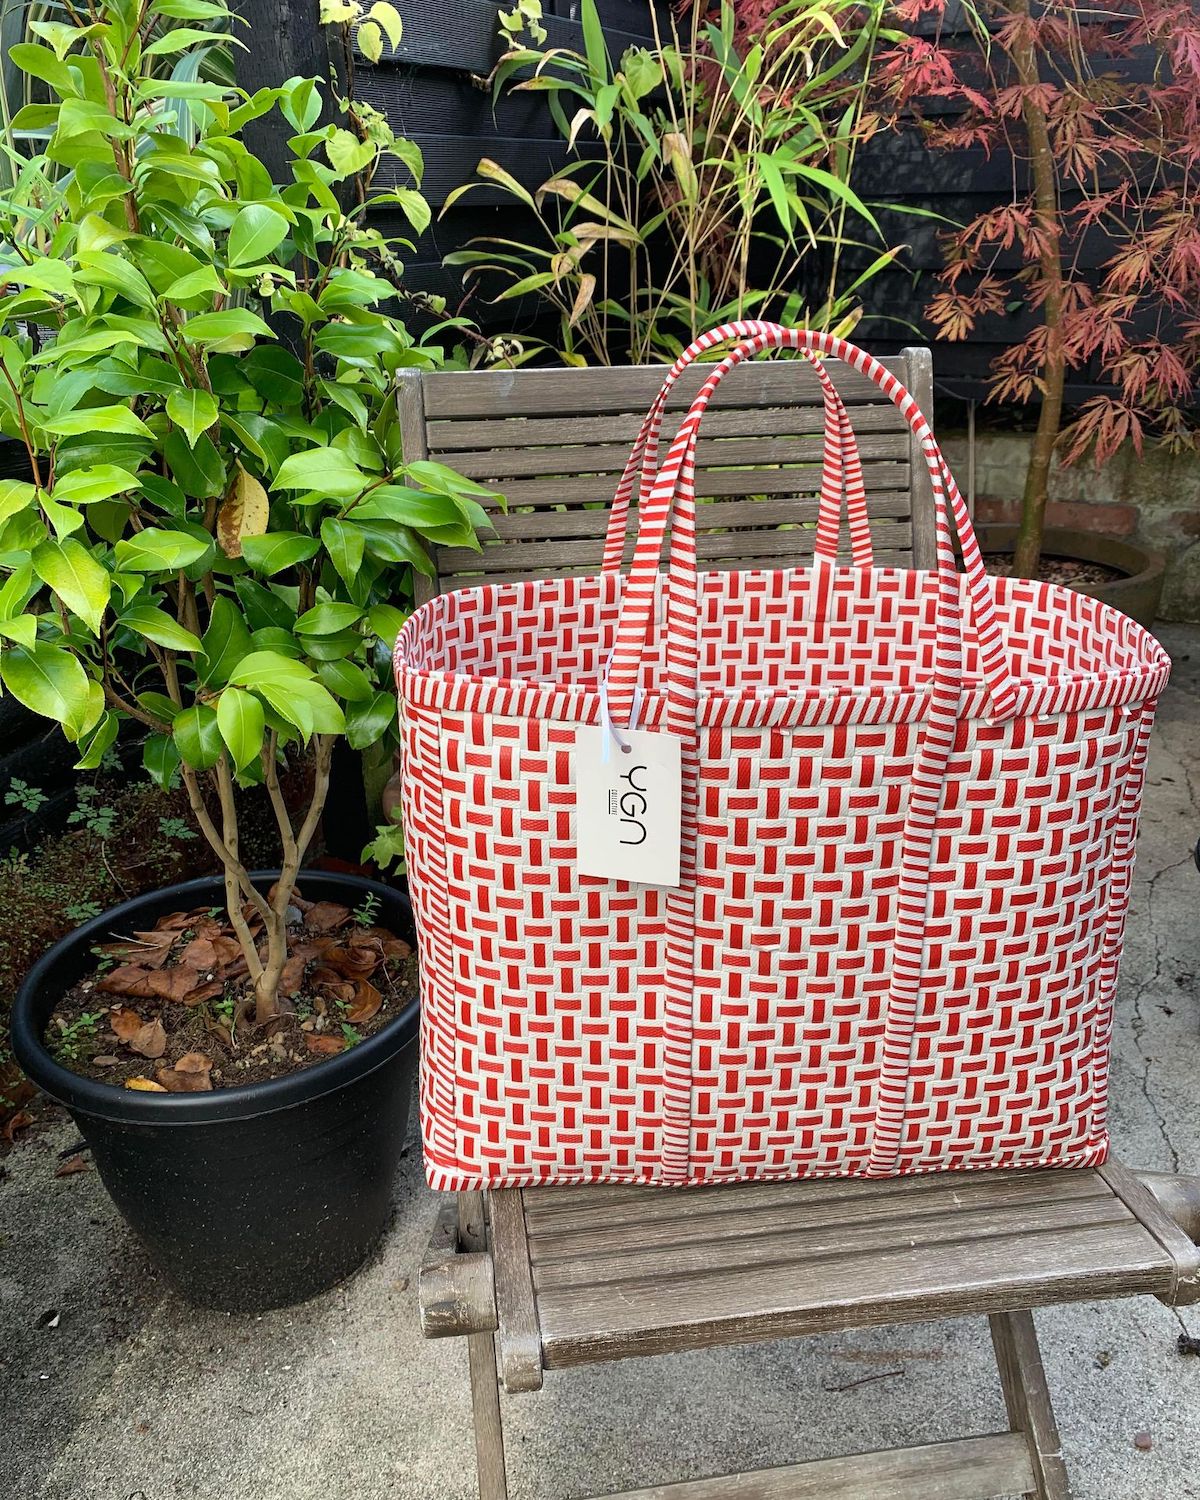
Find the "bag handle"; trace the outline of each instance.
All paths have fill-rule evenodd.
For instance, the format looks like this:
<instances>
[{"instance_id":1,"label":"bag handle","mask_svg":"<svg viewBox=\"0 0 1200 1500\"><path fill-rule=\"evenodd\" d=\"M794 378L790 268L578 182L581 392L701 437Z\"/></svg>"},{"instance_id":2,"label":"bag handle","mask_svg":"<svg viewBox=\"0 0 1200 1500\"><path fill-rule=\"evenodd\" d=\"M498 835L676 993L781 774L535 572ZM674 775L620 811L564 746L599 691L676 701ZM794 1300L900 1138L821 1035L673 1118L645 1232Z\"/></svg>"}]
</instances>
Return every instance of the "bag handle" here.
<instances>
[{"instance_id":1,"label":"bag handle","mask_svg":"<svg viewBox=\"0 0 1200 1500\"><path fill-rule=\"evenodd\" d=\"M818 526L814 544L814 558L836 562L840 538L843 484L849 518L853 566L866 569L873 565L872 543L860 457L845 404L816 352L802 349L821 384L824 409L824 443ZM661 424L670 392L686 368L702 354L727 339L751 337L774 325L747 319L701 335L672 365L641 427L614 495L603 555L602 573L622 571L630 502L636 480L639 511L648 502L657 469Z\"/></svg>"},{"instance_id":2,"label":"bag handle","mask_svg":"<svg viewBox=\"0 0 1200 1500\"><path fill-rule=\"evenodd\" d=\"M753 336L736 345L710 373L685 417L652 486L640 523L634 559L625 591L606 677L606 695L613 724L628 725L652 616L655 584L667 526L672 527L668 577L667 654L668 719L682 727L688 713L680 692L694 710L696 666L698 660L694 464L697 434L711 396L731 368L767 348L792 348L842 360L873 381L898 408L918 440L932 483L936 516L939 640L958 634L956 620L945 618L956 610L959 593L954 547L955 532L961 548L981 666L995 720L1011 717L1016 705L1016 686L1007 662L987 578L968 512L924 415L902 383L864 350L830 334L761 323ZM737 324L709 335L710 345L737 335Z\"/></svg>"}]
</instances>

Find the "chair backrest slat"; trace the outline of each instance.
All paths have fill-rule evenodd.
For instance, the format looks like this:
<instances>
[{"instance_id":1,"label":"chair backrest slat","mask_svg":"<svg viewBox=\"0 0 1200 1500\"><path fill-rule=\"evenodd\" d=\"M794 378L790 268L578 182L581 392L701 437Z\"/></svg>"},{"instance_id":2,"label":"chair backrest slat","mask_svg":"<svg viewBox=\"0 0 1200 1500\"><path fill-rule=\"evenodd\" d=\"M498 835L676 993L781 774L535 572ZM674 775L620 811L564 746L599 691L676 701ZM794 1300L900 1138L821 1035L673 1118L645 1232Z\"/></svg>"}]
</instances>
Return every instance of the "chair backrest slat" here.
<instances>
[{"instance_id":1,"label":"chair backrest slat","mask_svg":"<svg viewBox=\"0 0 1200 1500\"><path fill-rule=\"evenodd\" d=\"M506 497L507 509L490 508L495 534L484 539L482 554L463 548L435 548L437 582L423 581L420 595L479 581L597 572L610 499L639 426L663 379L663 366L472 372L400 372L400 417L406 457L438 459ZM745 365L719 388L705 421L697 452L698 550L703 566L720 569L799 565L812 556L822 451L823 411L819 384L807 360L784 358ZM872 383L850 368L829 362L859 441L877 558L882 565L932 567L934 555L932 496L925 467L903 417ZM910 349L883 362L910 390L928 415L933 392L929 351ZM664 444L708 371L696 365L684 373L672 395L664 425Z\"/></svg>"}]
</instances>

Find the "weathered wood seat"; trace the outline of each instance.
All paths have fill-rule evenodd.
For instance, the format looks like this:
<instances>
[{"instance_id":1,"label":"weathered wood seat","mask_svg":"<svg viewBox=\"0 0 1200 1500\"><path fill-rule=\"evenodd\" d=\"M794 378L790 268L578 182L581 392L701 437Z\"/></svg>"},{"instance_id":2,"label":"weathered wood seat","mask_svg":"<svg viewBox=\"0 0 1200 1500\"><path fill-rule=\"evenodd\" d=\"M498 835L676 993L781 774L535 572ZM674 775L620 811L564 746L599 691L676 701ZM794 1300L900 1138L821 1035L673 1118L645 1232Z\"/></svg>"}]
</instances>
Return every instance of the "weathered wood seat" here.
<instances>
[{"instance_id":1,"label":"weathered wood seat","mask_svg":"<svg viewBox=\"0 0 1200 1500\"><path fill-rule=\"evenodd\" d=\"M1148 1293L1172 1304L1200 1299L1200 1178L1139 1178L1114 1162L1096 1171L947 1174L897 1180L788 1182L671 1191L615 1186L513 1190L461 1195L442 1210L422 1269L419 1296L427 1336L467 1335L481 1500L507 1500L499 1379L508 1391L536 1391L545 1373L598 1361L969 1314L988 1314L1011 1429L1005 1432L652 1488L608 1500L972 1500L1017 1493L1062 1500L1070 1493L1030 1310L1043 1305ZM596 571L614 481L664 372L654 369L402 375L400 409L407 456L440 458L506 494L510 507L482 552L439 549L435 590L493 578ZM820 454L821 404L815 377L802 360L748 366L720 388L699 452L700 556L712 567L782 566L811 557ZM867 384L837 366L833 370L861 443L878 560L924 568L933 558L933 518L924 470L900 416ZM932 404L928 351L909 350L889 364L928 411ZM685 406L701 375L693 369L682 380L671 409Z\"/></svg>"}]
</instances>

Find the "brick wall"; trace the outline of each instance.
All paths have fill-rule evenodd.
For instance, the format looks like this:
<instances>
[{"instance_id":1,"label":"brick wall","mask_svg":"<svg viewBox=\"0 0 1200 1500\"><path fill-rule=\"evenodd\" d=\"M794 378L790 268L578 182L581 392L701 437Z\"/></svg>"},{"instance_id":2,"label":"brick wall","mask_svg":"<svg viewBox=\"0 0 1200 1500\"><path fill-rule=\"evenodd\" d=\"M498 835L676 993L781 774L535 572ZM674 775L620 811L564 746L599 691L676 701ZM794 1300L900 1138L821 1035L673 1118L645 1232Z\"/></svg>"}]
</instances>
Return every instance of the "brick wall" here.
<instances>
[{"instance_id":1,"label":"brick wall","mask_svg":"<svg viewBox=\"0 0 1200 1500\"><path fill-rule=\"evenodd\" d=\"M1129 444L1099 471L1087 460L1065 469L1055 465L1051 477L1047 524L1093 532L1137 543L1164 555L1168 563L1162 610L1165 619L1200 621L1200 453L1172 454L1162 449L1147 448L1140 459ZM977 434L975 458L976 517L983 522L1016 522L1032 435L986 432ZM952 432L939 435L955 476L965 493L968 471L968 445L965 433Z\"/></svg>"}]
</instances>

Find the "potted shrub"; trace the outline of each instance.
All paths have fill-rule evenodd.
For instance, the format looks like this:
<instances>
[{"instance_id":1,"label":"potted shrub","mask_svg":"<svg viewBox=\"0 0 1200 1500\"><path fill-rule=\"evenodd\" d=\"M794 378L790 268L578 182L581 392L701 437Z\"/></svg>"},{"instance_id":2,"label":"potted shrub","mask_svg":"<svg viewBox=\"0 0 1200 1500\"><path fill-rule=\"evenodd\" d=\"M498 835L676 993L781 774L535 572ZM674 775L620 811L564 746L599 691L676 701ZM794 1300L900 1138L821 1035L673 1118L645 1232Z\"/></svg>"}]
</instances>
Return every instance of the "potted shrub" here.
<instances>
[{"instance_id":1,"label":"potted shrub","mask_svg":"<svg viewBox=\"0 0 1200 1500\"><path fill-rule=\"evenodd\" d=\"M0 204L0 428L23 443L32 476L0 487L0 681L14 699L61 726L84 768L95 766L127 722L145 734L145 766L162 782L181 776L196 827L220 860L221 878L149 895L88 923L32 970L13 1013L14 1049L29 1075L72 1111L119 1206L184 1293L223 1307L265 1306L311 1294L357 1265L383 1229L408 1106L417 1021L406 901L397 891L299 870L321 817L337 737L358 749L395 743L388 657L414 570L429 567L420 537L473 545L483 491L434 463L405 463L390 392L396 367L437 361L441 351L380 309L400 271L393 246L365 223L366 209L384 200L424 228L420 154L371 113L347 108L343 123L319 126L320 86L299 78L248 98L218 84L154 76L156 58L196 43L195 29L156 30L160 15L226 25L224 0L107 0L80 23L42 22L12 56L53 98L20 111L13 126L46 133L45 145ZM253 873L240 860L236 784L262 783L278 823L282 868ZM276 109L291 128L289 182L279 190L239 137L247 124ZM402 187L372 191L381 164Z\"/></svg>"},{"instance_id":2,"label":"potted shrub","mask_svg":"<svg viewBox=\"0 0 1200 1500\"><path fill-rule=\"evenodd\" d=\"M1038 577L1043 552L1102 563L1128 579L1090 590L1148 623L1156 609L1163 569L1162 560L1134 545L1045 527L1048 482L1056 453L1068 464L1092 452L1099 467L1127 440L1139 454L1148 437L1178 449L1194 446L1194 392L1200 371L1200 339L1193 313L1200 287L1200 248L1188 167L1197 145L1194 101L1200 80L1200 26L1194 13L1158 0L1141 0L1126 12L1104 16L1071 0L1031 9L1029 0L994 0L962 14L980 34L959 44L928 23L893 46L879 73L902 121L918 120L931 144L951 149L978 145L1010 152L1016 165L1012 202L990 205L948 238L943 286L926 310L939 337L966 339L981 316L1029 310L1035 315L1028 333L997 357L992 396L1005 401L1041 399L1017 527L984 529L983 546L1012 551L1014 572ZM1088 372L1082 378L1107 387L1063 422L1067 372ZM943 12L944 0L905 2L896 11L908 23L920 12ZM921 102L951 100L953 112L925 117ZM1083 252L1100 240L1109 247L1098 269ZM1134 61L1122 74L1112 61Z\"/></svg>"}]
</instances>

